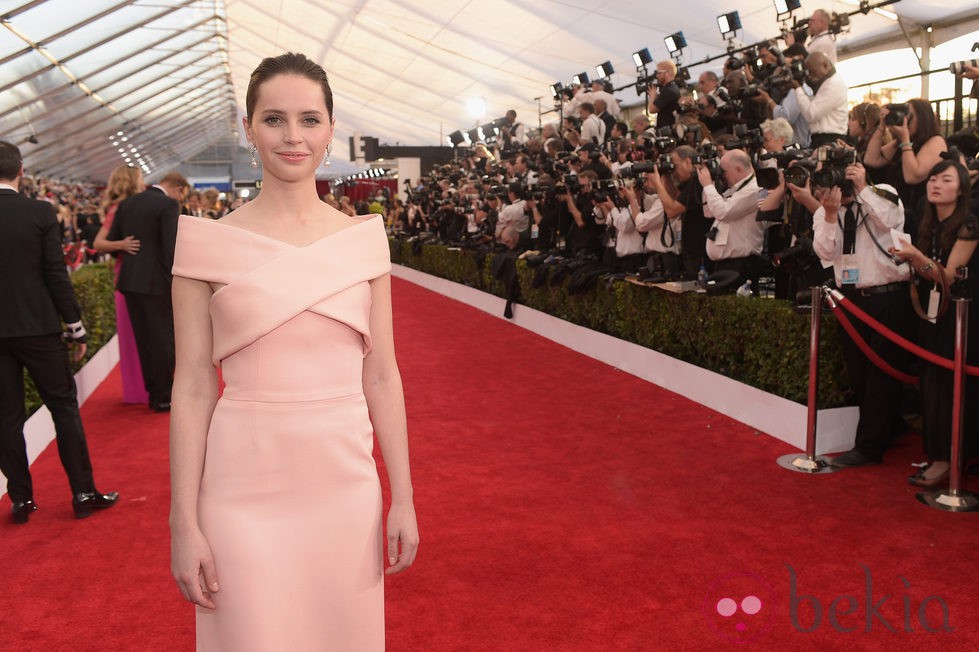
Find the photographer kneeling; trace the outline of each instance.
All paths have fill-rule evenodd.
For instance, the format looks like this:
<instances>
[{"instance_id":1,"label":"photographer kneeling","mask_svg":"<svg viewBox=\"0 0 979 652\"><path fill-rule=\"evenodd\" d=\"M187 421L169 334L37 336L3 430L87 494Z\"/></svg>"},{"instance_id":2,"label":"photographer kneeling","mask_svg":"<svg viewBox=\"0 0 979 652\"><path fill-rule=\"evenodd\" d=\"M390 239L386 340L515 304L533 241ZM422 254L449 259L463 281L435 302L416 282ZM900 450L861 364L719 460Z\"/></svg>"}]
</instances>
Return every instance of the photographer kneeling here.
<instances>
[{"instance_id":1,"label":"photographer kneeling","mask_svg":"<svg viewBox=\"0 0 979 652\"><path fill-rule=\"evenodd\" d=\"M904 209L893 187L884 185L874 187L867 185L866 170L861 163L853 163L842 170L830 168L830 175L815 175L813 180L822 186L820 204L813 215L814 249L821 260L833 263L836 285L849 300L890 329L906 337L912 337L913 317L908 288L909 269L906 264L896 264L886 250L892 241L891 230L903 231ZM842 339L844 357L860 410L854 448L834 459L832 465L839 468L879 463L895 437L907 430L901 415L902 384L870 361L844 332ZM854 323L859 333L875 352L897 369L906 369L907 356L902 349L862 323ZM830 184L827 176L837 177ZM795 187L793 195L801 190Z\"/></svg>"}]
</instances>

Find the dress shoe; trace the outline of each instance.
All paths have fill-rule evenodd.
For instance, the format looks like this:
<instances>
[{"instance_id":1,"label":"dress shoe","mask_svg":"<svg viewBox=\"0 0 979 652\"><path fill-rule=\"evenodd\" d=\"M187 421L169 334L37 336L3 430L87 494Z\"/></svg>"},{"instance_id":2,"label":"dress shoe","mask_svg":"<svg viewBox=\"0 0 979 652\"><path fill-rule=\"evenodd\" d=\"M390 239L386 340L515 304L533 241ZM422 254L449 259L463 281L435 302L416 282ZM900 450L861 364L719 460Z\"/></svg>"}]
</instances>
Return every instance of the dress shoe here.
<instances>
[{"instance_id":1,"label":"dress shoe","mask_svg":"<svg viewBox=\"0 0 979 652\"><path fill-rule=\"evenodd\" d=\"M86 492L75 494L72 503L75 517L79 519L90 516L95 509L106 509L113 506L117 501L119 496L118 492L112 492L105 494L94 492Z\"/></svg>"},{"instance_id":2,"label":"dress shoe","mask_svg":"<svg viewBox=\"0 0 979 652\"><path fill-rule=\"evenodd\" d=\"M15 524L23 524L28 522L29 514L37 510L37 506L33 500L28 499L28 500L21 502L14 502L12 506L12 519Z\"/></svg>"},{"instance_id":3,"label":"dress shoe","mask_svg":"<svg viewBox=\"0 0 979 652\"><path fill-rule=\"evenodd\" d=\"M870 456L857 449L852 449L844 453L831 460L831 466L837 468L846 468L869 465L879 464L881 460Z\"/></svg>"},{"instance_id":4,"label":"dress shoe","mask_svg":"<svg viewBox=\"0 0 979 652\"><path fill-rule=\"evenodd\" d=\"M160 413L165 412L169 412L171 408L170 402L166 402L164 403L152 403L150 406L154 411Z\"/></svg>"}]
</instances>

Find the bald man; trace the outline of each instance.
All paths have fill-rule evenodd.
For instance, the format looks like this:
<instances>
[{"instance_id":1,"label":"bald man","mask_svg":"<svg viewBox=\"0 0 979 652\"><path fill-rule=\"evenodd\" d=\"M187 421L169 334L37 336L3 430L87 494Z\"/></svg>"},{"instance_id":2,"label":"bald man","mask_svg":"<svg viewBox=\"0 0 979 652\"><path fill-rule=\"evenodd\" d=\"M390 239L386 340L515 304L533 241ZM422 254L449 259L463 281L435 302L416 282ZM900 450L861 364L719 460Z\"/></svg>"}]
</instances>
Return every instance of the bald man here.
<instances>
[{"instance_id":1,"label":"bald man","mask_svg":"<svg viewBox=\"0 0 979 652\"><path fill-rule=\"evenodd\" d=\"M848 124L847 84L837 72L833 63L825 53L815 52L808 55L805 62L807 84L815 91L812 96L807 95L798 79L792 82L800 114L807 122L811 133L810 142L813 148L834 143L838 139L845 138Z\"/></svg>"},{"instance_id":2,"label":"bald man","mask_svg":"<svg viewBox=\"0 0 979 652\"><path fill-rule=\"evenodd\" d=\"M675 113L679 106L681 91L675 80L677 73L676 63L672 60L658 61L655 73L656 83L649 86L649 98L647 110L650 114L656 114L656 127L671 126L675 123Z\"/></svg>"},{"instance_id":3,"label":"bald man","mask_svg":"<svg viewBox=\"0 0 979 652\"><path fill-rule=\"evenodd\" d=\"M708 234L706 249L708 257L715 262L714 271L731 270L739 274L738 286L749 278L756 289L761 263L760 254L763 247L764 231L763 224L757 221L759 187L756 181L750 157L742 149L728 150L721 158L720 165L727 188L723 194L719 193L713 182L709 170L701 165L697 165L697 174L703 189L704 217L715 220Z\"/></svg>"}]
</instances>

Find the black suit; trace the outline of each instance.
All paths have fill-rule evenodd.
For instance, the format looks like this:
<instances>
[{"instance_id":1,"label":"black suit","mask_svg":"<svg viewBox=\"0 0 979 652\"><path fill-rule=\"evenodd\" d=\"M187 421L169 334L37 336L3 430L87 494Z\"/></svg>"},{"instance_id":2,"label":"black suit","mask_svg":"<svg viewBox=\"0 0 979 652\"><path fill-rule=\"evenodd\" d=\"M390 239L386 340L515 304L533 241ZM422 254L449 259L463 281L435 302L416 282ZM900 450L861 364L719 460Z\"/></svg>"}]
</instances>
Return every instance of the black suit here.
<instances>
[{"instance_id":1,"label":"black suit","mask_svg":"<svg viewBox=\"0 0 979 652\"><path fill-rule=\"evenodd\" d=\"M175 362L173 320L171 298L172 269L179 211L179 204L158 188L152 187L139 194L126 199L119 204L108 236L108 240L120 240L131 235L140 241L140 250L136 255L122 254L122 262L117 287L125 296L151 406L169 405L170 400Z\"/></svg>"},{"instance_id":2,"label":"black suit","mask_svg":"<svg viewBox=\"0 0 979 652\"><path fill-rule=\"evenodd\" d=\"M12 190L0 188L0 343L0 469L7 478L7 490L14 503L34 499L23 430L25 415L23 371L26 367L54 421L60 459L66 471L73 494L95 491L91 464L78 408L75 385L66 348L61 338L62 322L71 323L81 321L80 310L66 270L61 242L61 229L51 204L26 198Z\"/></svg>"}]
</instances>

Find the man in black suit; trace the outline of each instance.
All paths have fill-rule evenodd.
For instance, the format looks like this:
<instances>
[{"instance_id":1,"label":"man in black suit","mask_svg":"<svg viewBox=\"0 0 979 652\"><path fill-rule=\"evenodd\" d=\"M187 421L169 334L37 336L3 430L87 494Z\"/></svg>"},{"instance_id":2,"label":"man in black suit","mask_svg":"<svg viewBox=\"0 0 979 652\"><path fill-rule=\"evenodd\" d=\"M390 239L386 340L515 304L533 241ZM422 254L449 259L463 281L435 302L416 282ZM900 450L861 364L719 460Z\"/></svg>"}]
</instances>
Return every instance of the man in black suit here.
<instances>
[{"instance_id":1,"label":"man in black suit","mask_svg":"<svg viewBox=\"0 0 979 652\"><path fill-rule=\"evenodd\" d=\"M159 412L169 411L175 363L173 316L171 298L172 269L180 204L190 185L183 176L176 172L167 174L158 184L120 202L107 239L119 241L130 235L140 241L140 250L134 254L123 254L117 287L125 295L149 400L149 407Z\"/></svg>"},{"instance_id":2,"label":"man in black suit","mask_svg":"<svg viewBox=\"0 0 979 652\"><path fill-rule=\"evenodd\" d=\"M23 171L20 150L13 145L0 140L0 307L0 471L6 476L14 523L25 523L36 508L23 429L26 420L22 371L26 367L54 421L58 451L73 494L73 508L77 518L89 516L93 510L111 507L118 500L118 493L101 494L95 487L89 455L76 397L76 388L62 334L61 319L67 324L67 333L76 348L75 359L79 361L86 351L85 334L77 301L64 264L59 225L52 204L22 197L18 190Z\"/></svg>"}]
</instances>

